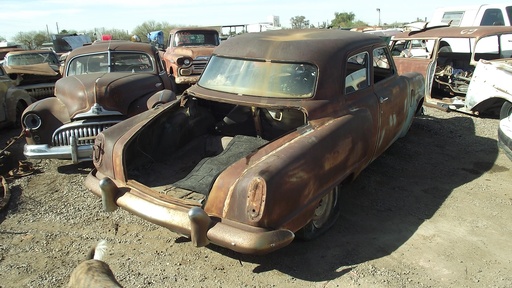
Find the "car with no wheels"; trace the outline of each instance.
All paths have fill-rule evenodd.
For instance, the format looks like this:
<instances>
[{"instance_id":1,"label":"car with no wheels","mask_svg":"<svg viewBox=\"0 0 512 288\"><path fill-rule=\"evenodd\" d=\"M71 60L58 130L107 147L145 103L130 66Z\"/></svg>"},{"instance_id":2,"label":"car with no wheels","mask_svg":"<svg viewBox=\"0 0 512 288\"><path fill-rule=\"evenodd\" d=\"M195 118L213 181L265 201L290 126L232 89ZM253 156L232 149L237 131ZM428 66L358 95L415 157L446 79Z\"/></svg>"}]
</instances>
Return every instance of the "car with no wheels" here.
<instances>
[{"instance_id":1,"label":"car with no wheels","mask_svg":"<svg viewBox=\"0 0 512 288\"><path fill-rule=\"evenodd\" d=\"M268 253L290 244L295 237L312 239L325 232L332 226L340 211L341 184L358 176L360 172L400 137L405 136L415 116L421 112L424 93L424 80L420 73L398 74L386 43L379 37L358 32L313 29L295 30L286 29L239 35L224 42L216 48L197 84L186 90L180 99L155 108L126 120L102 132L96 137L93 161L95 168L87 177L85 185L96 195L101 197L104 209L110 212L119 207L147 220L190 238L195 246L204 246L211 243L242 253L255 254Z\"/></svg>"},{"instance_id":2,"label":"car with no wheels","mask_svg":"<svg viewBox=\"0 0 512 288\"><path fill-rule=\"evenodd\" d=\"M91 161L94 139L98 133L119 122L156 106L176 99L170 79L166 73L158 49L147 43L135 43L128 41L105 41L74 49L66 58L63 77L55 83L55 97L45 98L27 107L21 117L27 143L24 147L24 155L30 159L65 159L75 162Z\"/></svg>"},{"instance_id":3,"label":"car with no wheels","mask_svg":"<svg viewBox=\"0 0 512 288\"><path fill-rule=\"evenodd\" d=\"M472 94L468 91L471 82L475 74L475 70L479 61L503 59L512 57L512 27L505 26L450 27L446 24L439 25L426 22L410 24L411 30L393 36L391 43L391 50L399 72L404 73L412 71L422 73L425 78L425 89L426 93L425 104L443 110L451 110L478 116L498 116L501 109L508 101L502 97L496 97L490 93Z\"/></svg>"}]
</instances>

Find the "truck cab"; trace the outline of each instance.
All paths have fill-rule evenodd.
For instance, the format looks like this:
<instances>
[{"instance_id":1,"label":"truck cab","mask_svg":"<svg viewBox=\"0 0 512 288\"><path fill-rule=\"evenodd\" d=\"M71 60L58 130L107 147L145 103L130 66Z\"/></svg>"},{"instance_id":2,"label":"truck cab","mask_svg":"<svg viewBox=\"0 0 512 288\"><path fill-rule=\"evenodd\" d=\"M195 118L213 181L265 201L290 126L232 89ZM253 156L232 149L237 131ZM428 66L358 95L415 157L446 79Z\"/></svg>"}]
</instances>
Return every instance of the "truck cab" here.
<instances>
[{"instance_id":1,"label":"truck cab","mask_svg":"<svg viewBox=\"0 0 512 288\"><path fill-rule=\"evenodd\" d=\"M482 5L460 6L441 7L436 9L430 22L437 23L441 22L444 23L448 23L452 26L460 26L464 27L469 26L511 26L512 20L512 5L500 4L484 4Z\"/></svg>"}]
</instances>

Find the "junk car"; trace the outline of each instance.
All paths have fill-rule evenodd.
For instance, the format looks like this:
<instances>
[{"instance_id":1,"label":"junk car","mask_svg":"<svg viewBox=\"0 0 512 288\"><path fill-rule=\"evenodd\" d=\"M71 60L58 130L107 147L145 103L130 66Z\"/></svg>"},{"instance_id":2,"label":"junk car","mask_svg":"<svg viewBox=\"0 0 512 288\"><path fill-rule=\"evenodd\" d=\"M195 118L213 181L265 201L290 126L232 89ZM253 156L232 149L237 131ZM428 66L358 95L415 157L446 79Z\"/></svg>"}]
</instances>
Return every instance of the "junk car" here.
<instances>
[{"instance_id":1,"label":"junk car","mask_svg":"<svg viewBox=\"0 0 512 288\"><path fill-rule=\"evenodd\" d=\"M54 92L55 82L61 78L60 65L59 59L56 53L51 50L23 50L21 51L12 51L6 54L4 58L4 66L5 70L18 87L27 91L34 99L39 100L45 98L54 96Z\"/></svg>"},{"instance_id":2,"label":"junk car","mask_svg":"<svg viewBox=\"0 0 512 288\"><path fill-rule=\"evenodd\" d=\"M398 69L399 73L414 71L422 73L426 80L425 84L426 98L424 104L444 110L453 110L474 115L498 115L505 100L499 97L482 98L480 103L473 100L468 102L466 98L469 86L477 64L479 60L491 60L512 57L512 27L506 26L449 27L448 24L436 25L426 22L424 23L414 23L409 26L415 28L400 34L394 35L391 42L391 51Z\"/></svg>"},{"instance_id":3,"label":"junk car","mask_svg":"<svg viewBox=\"0 0 512 288\"><path fill-rule=\"evenodd\" d=\"M94 138L98 133L119 122L161 104L176 99L170 79L165 71L157 49L148 43L136 43L118 40L101 42L77 48L70 52L66 59L63 77L55 83L55 96L38 101L25 109L22 119L26 142L23 154L30 159L70 159L75 163L91 160Z\"/></svg>"},{"instance_id":4,"label":"junk car","mask_svg":"<svg viewBox=\"0 0 512 288\"><path fill-rule=\"evenodd\" d=\"M95 167L86 180L85 186L101 199L105 210L111 211L119 207L191 239L195 246L204 246L210 243L248 254L265 254L288 245L294 238L313 239L331 227L339 214L342 183L351 180L401 136L405 136L415 116L421 112L424 93L424 79L420 73L398 74L386 43L380 37L362 33L338 30L294 30L288 29L243 34L225 41L216 48L197 84L186 90L180 99L139 114L99 133L94 144L93 162Z\"/></svg>"},{"instance_id":5,"label":"junk car","mask_svg":"<svg viewBox=\"0 0 512 288\"><path fill-rule=\"evenodd\" d=\"M34 101L27 91L16 86L14 81L10 78L4 70L4 66L0 65L0 128L14 125L21 126L20 122L22 113L24 109Z\"/></svg>"}]
</instances>

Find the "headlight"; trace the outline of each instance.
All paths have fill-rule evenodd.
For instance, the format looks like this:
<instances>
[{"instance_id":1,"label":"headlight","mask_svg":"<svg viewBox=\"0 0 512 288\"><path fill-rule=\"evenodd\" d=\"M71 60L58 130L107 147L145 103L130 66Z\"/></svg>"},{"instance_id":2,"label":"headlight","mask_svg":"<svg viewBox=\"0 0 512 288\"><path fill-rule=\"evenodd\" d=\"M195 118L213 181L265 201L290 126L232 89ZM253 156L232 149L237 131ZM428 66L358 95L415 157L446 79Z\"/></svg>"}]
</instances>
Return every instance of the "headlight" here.
<instances>
[{"instance_id":1,"label":"headlight","mask_svg":"<svg viewBox=\"0 0 512 288\"><path fill-rule=\"evenodd\" d=\"M255 221L259 221L262 216L265 204L266 198L266 183L264 179L260 177L257 177L252 180L248 187L246 211L248 216L250 220Z\"/></svg>"},{"instance_id":2,"label":"headlight","mask_svg":"<svg viewBox=\"0 0 512 288\"><path fill-rule=\"evenodd\" d=\"M28 113L24 116L23 121L23 123L26 128L35 130L41 127L42 121L40 117L36 114L32 113Z\"/></svg>"},{"instance_id":3,"label":"headlight","mask_svg":"<svg viewBox=\"0 0 512 288\"><path fill-rule=\"evenodd\" d=\"M178 58L176 62L178 66L187 66L191 65L192 61L192 59L187 57L180 57L182 58Z\"/></svg>"}]
</instances>

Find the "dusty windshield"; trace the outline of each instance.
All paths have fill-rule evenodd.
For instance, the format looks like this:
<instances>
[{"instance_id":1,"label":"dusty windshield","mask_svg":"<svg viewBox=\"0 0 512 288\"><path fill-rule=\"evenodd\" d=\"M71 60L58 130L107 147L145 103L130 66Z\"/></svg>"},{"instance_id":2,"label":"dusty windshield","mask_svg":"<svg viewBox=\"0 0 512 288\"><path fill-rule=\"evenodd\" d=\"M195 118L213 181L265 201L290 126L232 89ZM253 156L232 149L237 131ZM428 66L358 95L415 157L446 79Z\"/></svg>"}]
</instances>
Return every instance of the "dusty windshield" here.
<instances>
[{"instance_id":1,"label":"dusty windshield","mask_svg":"<svg viewBox=\"0 0 512 288\"><path fill-rule=\"evenodd\" d=\"M211 45L215 46L219 45L219 41L217 33L208 31L180 31L182 32L177 32L174 38L174 46L206 46Z\"/></svg>"},{"instance_id":2,"label":"dusty windshield","mask_svg":"<svg viewBox=\"0 0 512 288\"><path fill-rule=\"evenodd\" d=\"M39 53L21 54L7 55L5 63L7 65L29 65L45 63L56 65L60 65L57 56L51 52L41 52Z\"/></svg>"},{"instance_id":3,"label":"dusty windshield","mask_svg":"<svg viewBox=\"0 0 512 288\"><path fill-rule=\"evenodd\" d=\"M268 62L252 60L233 59L214 56L210 61L200 79L198 85L208 89L230 93L263 97L286 98L305 98L312 97L317 80L318 69L311 64L303 63Z\"/></svg>"},{"instance_id":4,"label":"dusty windshield","mask_svg":"<svg viewBox=\"0 0 512 288\"><path fill-rule=\"evenodd\" d=\"M68 64L66 75L77 75L95 73L124 72L130 72L134 73L145 72L154 72L155 66L150 56L144 53L126 52L117 52L115 53L102 53L79 56L71 60Z\"/></svg>"}]
</instances>

